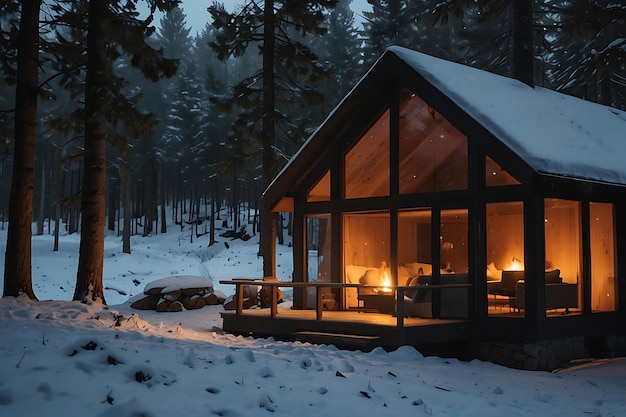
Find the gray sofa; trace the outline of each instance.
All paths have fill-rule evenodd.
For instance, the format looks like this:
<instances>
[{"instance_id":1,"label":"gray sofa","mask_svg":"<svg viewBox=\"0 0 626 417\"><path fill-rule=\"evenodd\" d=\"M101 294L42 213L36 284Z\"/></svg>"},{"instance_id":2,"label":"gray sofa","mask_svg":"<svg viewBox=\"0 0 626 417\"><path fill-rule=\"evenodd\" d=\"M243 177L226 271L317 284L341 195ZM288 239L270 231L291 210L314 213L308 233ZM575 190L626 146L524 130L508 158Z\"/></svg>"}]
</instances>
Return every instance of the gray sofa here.
<instances>
[{"instance_id":1,"label":"gray sofa","mask_svg":"<svg viewBox=\"0 0 626 417\"><path fill-rule=\"evenodd\" d=\"M563 308L567 311L571 308L578 308L578 295L577 284L563 283L559 268L551 271L546 271L545 275L546 299L546 309L549 310ZM493 282L488 282L488 294L496 296L504 296L509 297L509 307L513 309L525 309L525 290L524 271L505 271L502 272L502 277L501 281Z\"/></svg>"},{"instance_id":2,"label":"gray sofa","mask_svg":"<svg viewBox=\"0 0 626 417\"><path fill-rule=\"evenodd\" d=\"M578 308L578 289L576 284L572 284L560 282L553 283L546 283L545 290L545 296L546 310L565 309L566 313L569 313L569 308ZM524 281L517 282L517 293L516 298L512 300L511 307L518 309L525 309L525 285Z\"/></svg>"},{"instance_id":3,"label":"gray sofa","mask_svg":"<svg viewBox=\"0 0 626 417\"><path fill-rule=\"evenodd\" d=\"M409 317L468 318L468 288L444 288L440 289L428 288L432 283L432 275L420 275L409 279L407 285L411 286L423 286L424 288L419 288L413 291L407 291L404 303L404 316ZM442 274L440 277L440 284L468 284L468 273L460 273L458 274ZM440 295L440 310L438 315L433 310L433 306L432 299L434 291L439 291Z\"/></svg>"}]
</instances>

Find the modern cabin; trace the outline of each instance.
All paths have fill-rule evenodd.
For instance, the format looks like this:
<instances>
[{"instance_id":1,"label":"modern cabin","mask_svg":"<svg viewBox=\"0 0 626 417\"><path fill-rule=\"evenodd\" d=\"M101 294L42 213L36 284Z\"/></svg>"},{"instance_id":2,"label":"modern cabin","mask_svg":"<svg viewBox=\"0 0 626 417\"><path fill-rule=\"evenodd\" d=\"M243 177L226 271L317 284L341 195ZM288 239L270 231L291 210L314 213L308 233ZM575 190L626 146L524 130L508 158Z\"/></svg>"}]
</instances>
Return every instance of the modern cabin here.
<instances>
[{"instance_id":1,"label":"modern cabin","mask_svg":"<svg viewBox=\"0 0 626 417\"><path fill-rule=\"evenodd\" d=\"M462 343L470 347L471 356L519 367L550 370L560 361L576 357L624 354L626 330L626 273L626 234L626 113L495 74L443 60L401 47L390 47L299 150L262 196L272 210L293 213L293 277L277 277L284 281L359 284L362 288L335 286L324 294L324 307L334 313L358 311L359 320L386 315L393 318L400 304L407 319L423 319L404 328L402 338L381 331L376 343L384 347L395 344ZM291 333L324 332L353 334L358 326L337 314L332 326L304 320L303 324L285 326ZM277 327L224 313L224 330L264 334L282 331ZM294 310L312 309L311 287L306 291L294 291ZM409 333L421 323L431 325L429 333ZM525 352L525 363L517 361L507 352ZM376 330L361 331L371 338Z\"/></svg>"}]
</instances>

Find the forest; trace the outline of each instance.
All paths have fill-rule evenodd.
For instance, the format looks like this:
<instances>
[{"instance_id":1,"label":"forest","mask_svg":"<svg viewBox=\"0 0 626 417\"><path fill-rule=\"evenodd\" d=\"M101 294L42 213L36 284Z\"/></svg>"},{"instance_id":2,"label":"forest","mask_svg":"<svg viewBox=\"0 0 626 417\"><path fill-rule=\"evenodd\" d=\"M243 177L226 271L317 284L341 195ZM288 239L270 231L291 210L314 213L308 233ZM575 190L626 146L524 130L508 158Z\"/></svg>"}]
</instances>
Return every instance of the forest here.
<instances>
[{"instance_id":1,"label":"forest","mask_svg":"<svg viewBox=\"0 0 626 417\"><path fill-rule=\"evenodd\" d=\"M0 3L0 226L7 229L3 296L25 295L36 300L32 287L30 240L33 234L54 233L56 251L59 234L80 233L81 241L74 299L101 299L104 229L123 238L125 252L131 253L130 235L180 232L192 240L208 234L209 243L215 242L215 214L225 207L231 215L224 222L237 235L245 228L261 235L259 253L267 260L268 241L289 232L289 216L275 217L261 202L261 193L280 169L389 45L400 45L435 56L517 78L531 85L548 88L620 109L626 110L626 5L608 0L562 0L550 2L521 0L369 0L358 25L348 0L248 0L232 12L218 2L207 3L205 28L193 36L177 0L10 0ZM173 219L165 219L167 206L172 207ZM264 275L273 275L269 264ZM166 228L175 222L175 232Z\"/></svg>"}]
</instances>

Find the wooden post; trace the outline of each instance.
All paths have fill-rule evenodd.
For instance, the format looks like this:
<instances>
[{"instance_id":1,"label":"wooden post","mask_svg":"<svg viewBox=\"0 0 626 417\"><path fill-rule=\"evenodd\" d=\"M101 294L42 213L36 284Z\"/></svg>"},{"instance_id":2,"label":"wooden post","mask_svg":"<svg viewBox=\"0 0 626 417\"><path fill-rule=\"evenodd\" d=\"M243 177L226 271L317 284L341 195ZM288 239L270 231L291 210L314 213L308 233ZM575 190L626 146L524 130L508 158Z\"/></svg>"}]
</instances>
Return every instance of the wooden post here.
<instances>
[{"instance_id":1,"label":"wooden post","mask_svg":"<svg viewBox=\"0 0 626 417\"><path fill-rule=\"evenodd\" d=\"M317 320L321 320L322 316L323 306L323 292L322 287L318 286L316 286L316 318Z\"/></svg>"},{"instance_id":2,"label":"wooden post","mask_svg":"<svg viewBox=\"0 0 626 417\"><path fill-rule=\"evenodd\" d=\"M271 285L270 287L270 291L271 297L270 295L271 316L272 318L276 317L277 313L277 305L278 293L279 289L277 285Z\"/></svg>"},{"instance_id":3,"label":"wooden post","mask_svg":"<svg viewBox=\"0 0 626 417\"><path fill-rule=\"evenodd\" d=\"M405 291L404 288L398 288L396 294L396 308L397 328L403 328L404 324L404 295Z\"/></svg>"},{"instance_id":4,"label":"wooden post","mask_svg":"<svg viewBox=\"0 0 626 417\"><path fill-rule=\"evenodd\" d=\"M236 315L241 315L243 311L243 283L238 283L237 282L235 291L236 303Z\"/></svg>"}]
</instances>

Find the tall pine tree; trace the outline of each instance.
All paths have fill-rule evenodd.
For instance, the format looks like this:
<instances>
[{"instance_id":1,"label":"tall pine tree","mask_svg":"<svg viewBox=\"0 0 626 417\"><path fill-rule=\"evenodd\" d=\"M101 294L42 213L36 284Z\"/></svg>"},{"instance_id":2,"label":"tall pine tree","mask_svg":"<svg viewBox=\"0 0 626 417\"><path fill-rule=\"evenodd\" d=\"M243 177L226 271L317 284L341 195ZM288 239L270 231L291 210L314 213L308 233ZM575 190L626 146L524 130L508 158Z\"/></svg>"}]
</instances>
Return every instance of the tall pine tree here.
<instances>
[{"instance_id":1,"label":"tall pine tree","mask_svg":"<svg viewBox=\"0 0 626 417\"><path fill-rule=\"evenodd\" d=\"M153 81L172 75L176 72L177 61L164 58L162 52L151 47L145 42L155 29L150 25L156 9L167 11L178 4L177 0L146 0L151 13L146 20L139 20L135 2L119 0L114 1L90 0L87 6L59 0L54 6L59 25L64 24L72 28L73 41L57 31L57 66L78 69L61 79L64 86L78 96L84 94L84 112L76 112L73 118L57 125L75 125L81 121L84 125L84 168L81 198L82 221L78 271L73 299L79 300L104 300L102 281L104 238L106 171L106 141L110 141L123 151L128 145L128 138L148 136L153 123L152 118L137 111L136 105L138 97L128 97L127 82L116 74L114 63L126 56L131 66L139 70L143 76ZM86 52L86 62L83 58L83 47Z\"/></svg>"},{"instance_id":2,"label":"tall pine tree","mask_svg":"<svg viewBox=\"0 0 626 417\"><path fill-rule=\"evenodd\" d=\"M14 157L9 206L9 223L7 235L7 245L5 255L4 286L3 296L18 296L23 294L32 299L37 299L32 288L31 240L32 234L32 206L35 163L35 151L37 116L38 73L39 59L39 13L41 0L25 0L21 2L20 27L17 36L17 52L14 141Z\"/></svg>"},{"instance_id":3,"label":"tall pine tree","mask_svg":"<svg viewBox=\"0 0 626 417\"><path fill-rule=\"evenodd\" d=\"M216 4L208 8L217 31L216 42L212 44L221 60L243 55L250 44L258 44L261 52L262 63L260 68L234 87L228 104L237 106L242 110L236 123L232 139L239 142L238 148L250 158L261 152L263 188L267 188L276 174L281 164L276 152L280 147L278 139L294 138L299 140L293 121L289 120L285 110L280 112L276 104L294 102L319 102L320 96L313 85L326 73L326 68L320 63L316 54L308 47L291 37L290 33L322 35L327 31L324 27L325 11L336 6L337 0L265 0L262 8L254 1L248 2L238 13L228 13L222 5ZM275 254L276 216L267 205L263 205L261 213L261 229L260 252L263 257L263 277L276 277Z\"/></svg>"}]
</instances>

